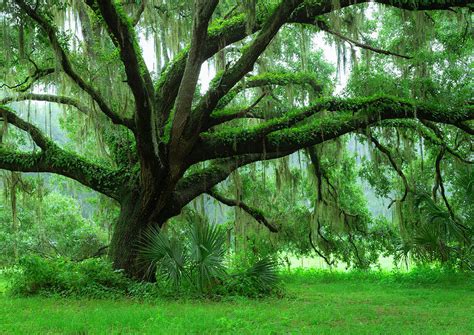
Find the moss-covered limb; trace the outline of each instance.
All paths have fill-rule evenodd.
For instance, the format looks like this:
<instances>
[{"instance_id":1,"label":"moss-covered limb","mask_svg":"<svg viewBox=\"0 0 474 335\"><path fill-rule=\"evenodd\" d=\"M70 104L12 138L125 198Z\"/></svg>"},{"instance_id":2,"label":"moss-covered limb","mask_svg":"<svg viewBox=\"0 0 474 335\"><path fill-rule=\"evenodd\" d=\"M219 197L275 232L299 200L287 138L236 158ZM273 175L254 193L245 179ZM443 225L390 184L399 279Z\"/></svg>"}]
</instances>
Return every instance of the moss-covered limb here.
<instances>
[{"instance_id":1,"label":"moss-covered limb","mask_svg":"<svg viewBox=\"0 0 474 335\"><path fill-rule=\"evenodd\" d=\"M374 144L376 148L380 151L386 156L394 170L395 170L402 180L404 185L404 193L402 197L399 201L404 202L407 196L410 191L410 187L407 179L402 169L395 160L392 154L388 148L380 143L372 134L369 130L365 135L367 136L370 141ZM393 204L393 200L389 207Z\"/></svg>"},{"instance_id":2,"label":"moss-covered limb","mask_svg":"<svg viewBox=\"0 0 474 335\"><path fill-rule=\"evenodd\" d=\"M50 172L62 175L68 177L77 181L88 187L106 195L119 201L122 193L135 187L132 182L137 179L130 170L123 170L111 169L94 163L73 153L64 150L56 146L54 150L50 149L45 151L45 163L49 168Z\"/></svg>"},{"instance_id":3,"label":"moss-covered limb","mask_svg":"<svg viewBox=\"0 0 474 335\"><path fill-rule=\"evenodd\" d=\"M0 146L0 169L25 172L48 172L62 175L78 181L91 188L115 199L119 199L122 190L133 185L128 185L133 179L131 173L123 170L113 170L88 161L73 153L68 152L60 148L37 127L30 123L25 121L19 117L9 108L4 106L0 106L0 117L16 127L28 133L36 144L41 148L41 152L28 153L10 150Z\"/></svg>"},{"instance_id":4,"label":"moss-covered limb","mask_svg":"<svg viewBox=\"0 0 474 335\"><path fill-rule=\"evenodd\" d=\"M47 172L62 175L78 181L88 187L104 194L117 200L120 200L121 191L128 187L128 182L131 178L123 171L119 171L108 169L90 162L74 154L65 151L57 147L50 147L40 152L27 153L15 151L4 148L0 148L0 169L23 172Z\"/></svg>"},{"instance_id":5,"label":"moss-covered limb","mask_svg":"<svg viewBox=\"0 0 474 335\"><path fill-rule=\"evenodd\" d=\"M288 19L288 23L299 23L314 24L316 17L322 15L329 13L339 8L343 8L363 3L371 2L368 0L341 0L337 2L337 7L334 6L334 2L330 1L309 0L305 0L302 6L296 9ZM406 10L449 10L453 7L468 7L472 4L472 0L446 0L448 1L439 0L432 1L426 0L376 0L373 2Z\"/></svg>"},{"instance_id":6,"label":"moss-covered limb","mask_svg":"<svg viewBox=\"0 0 474 335\"><path fill-rule=\"evenodd\" d=\"M201 194L205 193L224 180L234 171L240 167L258 161L274 159L288 155L291 152L284 152L283 151L276 153L261 153L241 156L223 159L217 159L211 162L208 166L188 174L177 183L173 197L175 203L182 207Z\"/></svg>"},{"instance_id":7,"label":"moss-covered limb","mask_svg":"<svg viewBox=\"0 0 474 335\"><path fill-rule=\"evenodd\" d=\"M261 108L257 107L258 103L266 96L266 92L257 98L251 105L245 108L231 108L217 111L216 113L212 115L203 131L208 130L208 129L217 125L237 119L244 118L265 119L265 116Z\"/></svg>"},{"instance_id":8,"label":"moss-covered limb","mask_svg":"<svg viewBox=\"0 0 474 335\"><path fill-rule=\"evenodd\" d=\"M206 193L214 198L218 201L228 206L233 207L238 207L245 211L251 216L258 222L268 228L270 232L276 233L280 230L268 221L265 217L262 211L259 210L248 205L244 202L229 198L226 197L219 193L214 189L207 191Z\"/></svg>"},{"instance_id":9,"label":"moss-covered limb","mask_svg":"<svg viewBox=\"0 0 474 335\"><path fill-rule=\"evenodd\" d=\"M219 100L225 96L245 75L253 69L254 64L267 47L270 42L280 29L297 6L298 7L303 1L301 0L289 0L281 2L268 18L255 38L245 50L242 55L233 66L224 71L217 82L215 82L201 100L193 111L193 117L190 123L186 126L190 137L199 134L201 126L206 124L212 112L218 104ZM199 126L196 133L195 125Z\"/></svg>"},{"instance_id":10,"label":"moss-covered limb","mask_svg":"<svg viewBox=\"0 0 474 335\"><path fill-rule=\"evenodd\" d=\"M170 156L170 171L172 175L180 173L180 166L184 157L187 153L186 146L187 141L182 138L187 124L189 123L193 99L202 65L205 59L203 56L205 51L201 46L206 43L207 38L209 22L219 0L204 0L195 2L195 12L193 22L193 28L190 47L183 76L178 91L175 104L175 109L171 129L169 149L174 154Z\"/></svg>"},{"instance_id":11,"label":"moss-covered limb","mask_svg":"<svg viewBox=\"0 0 474 335\"><path fill-rule=\"evenodd\" d=\"M340 39L358 47L364 49L369 50L373 52L385 55L389 55L398 57L406 59L411 59L414 57L404 55L394 52L374 47L360 42L350 38L344 35L339 32L332 29L322 20L315 21L315 23L320 29L326 32L335 36Z\"/></svg>"},{"instance_id":12,"label":"moss-covered limb","mask_svg":"<svg viewBox=\"0 0 474 335\"><path fill-rule=\"evenodd\" d=\"M32 124L24 120L14 113L9 107L0 105L0 117L8 123L13 125L29 134L34 142L41 148L44 149L54 146L54 143L47 137L43 133L39 128Z\"/></svg>"},{"instance_id":13,"label":"moss-covered limb","mask_svg":"<svg viewBox=\"0 0 474 335\"><path fill-rule=\"evenodd\" d=\"M233 129L219 132L202 134L201 139L189 158L191 163L221 157L221 158L253 153L288 151L294 151L338 137L344 134L368 127L386 119L396 119L419 118L441 123L454 124L474 119L474 109L468 106L463 109L451 109L440 106L432 106L391 97L374 97L359 99L328 99L322 100L310 107L292 112L286 118L279 118L249 129ZM314 117L300 125L295 122L305 120L310 116L321 110L339 111L339 112L318 117Z\"/></svg>"},{"instance_id":14,"label":"moss-covered limb","mask_svg":"<svg viewBox=\"0 0 474 335\"><path fill-rule=\"evenodd\" d=\"M239 14L226 19L219 19L214 21L209 28L209 37L207 43L204 45L206 58L211 57L221 49L245 38L248 34L246 30L246 18L244 14ZM175 100L180 82L183 74L187 56L187 50L184 50L166 69L157 85L157 92L160 97L160 104L165 123ZM321 1L305 0L287 19L287 23L299 23L314 24L316 16L323 15L331 12L336 9L331 1ZM423 10L438 9L443 9L448 10L452 7L465 7L469 5L470 0L457 0L433 2L417 0L413 1L402 1L380 0L376 2L410 10L417 9ZM257 13L257 21L253 28L252 32L256 32L260 30L269 13ZM365 3L369 0L357 0L355 1L343 0L338 2L338 6L342 8L354 5L360 3Z\"/></svg>"},{"instance_id":15,"label":"moss-covered limb","mask_svg":"<svg viewBox=\"0 0 474 335\"><path fill-rule=\"evenodd\" d=\"M92 115L92 112L89 107L85 105L79 100L66 96L62 96L46 94L25 93L15 96L11 96L0 99L0 105L6 104L11 102L31 100L32 101L41 101L52 102L72 106L76 108L81 112L87 115Z\"/></svg>"},{"instance_id":16,"label":"moss-covered limb","mask_svg":"<svg viewBox=\"0 0 474 335\"><path fill-rule=\"evenodd\" d=\"M40 14L38 10L33 8L23 0L15 0L15 2L20 8L24 12L33 20L37 23L46 34L53 50L64 72L68 75L70 79L89 95L97 104L102 112L114 123L124 125L131 129L134 129L134 124L133 120L121 117L112 110L105 100L96 89L95 89L80 76L74 70L66 52L60 42L57 35L57 30L53 23Z\"/></svg>"}]
</instances>

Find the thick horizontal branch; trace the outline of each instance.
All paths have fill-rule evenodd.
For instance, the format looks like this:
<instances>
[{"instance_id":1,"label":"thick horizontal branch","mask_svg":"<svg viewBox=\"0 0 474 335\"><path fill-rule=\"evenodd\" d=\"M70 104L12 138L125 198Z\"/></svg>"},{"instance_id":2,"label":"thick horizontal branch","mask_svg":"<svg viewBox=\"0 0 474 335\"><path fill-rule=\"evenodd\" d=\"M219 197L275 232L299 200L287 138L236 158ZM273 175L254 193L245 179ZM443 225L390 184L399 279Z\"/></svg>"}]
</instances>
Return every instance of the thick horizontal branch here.
<instances>
[{"instance_id":1,"label":"thick horizontal branch","mask_svg":"<svg viewBox=\"0 0 474 335\"><path fill-rule=\"evenodd\" d=\"M115 171L89 162L73 154L58 148L50 149L40 152L26 153L0 148L0 169L22 172L42 172L58 174L73 179L94 190L117 200L120 200L121 189L126 185L125 175L123 171Z\"/></svg>"},{"instance_id":2,"label":"thick horizontal branch","mask_svg":"<svg viewBox=\"0 0 474 335\"><path fill-rule=\"evenodd\" d=\"M431 106L391 97L376 97L361 99L329 99L322 100L307 108L291 112L288 116L272 120L252 128L244 129L232 129L211 133L202 133L200 142L189 157L190 164L205 160L257 153L287 151L294 151L338 137L347 133L366 128L383 120L390 119L421 118L436 122L451 124L457 124L464 121L474 119L474 108L470 107L463 109L443 109L439 106ZM313 116L324 110L338 112L321 116Z\"/></svg>"},{"instance_id":3,"label":"thick horizontal branch","mask_svg":"<svg viewBox=\"0 0 474 335\"><path fill-rule=\"evenodd\" d=\"M5 121L10 124L12 124L18 128L26 132L30 135L33 140L40 148L45 149L53 145L52 141L46 137L40 129L34 125L24 120L14 113L15 112L8 107L0 105L0 117Z\"/></svg>"},{"instance_id":4,"label":"thick horizontal branch","mask_svg":"<svg viewBox=\"0 0 474 335\"><path fill-rule=\"evenodd\" d=\"M4 106L0 106L0 116L9 123L28 133L36 144L41 148L41 152L28 153L9 149L0 146L0 169L23 172L47 172L62 175L78 181L88 187L115 199L119 199L121 189L126 186L128 180L127 174L122 171L114 170L103 167L88 161L73 153L68 152L59 147L51 140L37 127L19 117L10 109Z\"/></svg>"},{"instance_id":5,"label":"thick horizontal branch","mask_svg":"<svg viewBox=\"0 0 474 335\"><path fill-rule=\"evenodd\" d=\"M243 202L233 199L228 198L220 194L216 190L212 190L205 192L220 202L228 206L233 207L239 207L254 218L258 222L263 225L267 228L273 233L277 233L279 230L265 218L264 214L259 210L250 206Z\"/></svg>"}]
</instances>

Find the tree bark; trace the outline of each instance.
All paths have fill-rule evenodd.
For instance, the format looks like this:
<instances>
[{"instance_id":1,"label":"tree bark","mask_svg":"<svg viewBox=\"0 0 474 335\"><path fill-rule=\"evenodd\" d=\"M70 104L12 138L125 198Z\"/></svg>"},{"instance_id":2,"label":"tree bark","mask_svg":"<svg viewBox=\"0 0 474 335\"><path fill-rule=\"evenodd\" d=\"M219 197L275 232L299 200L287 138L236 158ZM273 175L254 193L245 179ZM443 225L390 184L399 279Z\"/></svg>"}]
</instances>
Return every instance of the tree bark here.
<instances>
[{"instance_id":1,"label":"tree bark","mask_svg":"<svg viewBox=\"0 0 474 335\"><path fill-rule=\"evenodd\" d=\"M118 270L123 270L127 276L137 280L154 281L155 279L154 272L150 264L145 264L139 257L139 249L140 243L143 243L144 234L149 227L156 225L162 226L163 222L151 222L144 211L143 204L146 200L142 194L131 193L125 196L121 204L121 208L119 217L113 230L109 251L109 257L113 263L114 268Z\"/></svg>"}]
</instances>

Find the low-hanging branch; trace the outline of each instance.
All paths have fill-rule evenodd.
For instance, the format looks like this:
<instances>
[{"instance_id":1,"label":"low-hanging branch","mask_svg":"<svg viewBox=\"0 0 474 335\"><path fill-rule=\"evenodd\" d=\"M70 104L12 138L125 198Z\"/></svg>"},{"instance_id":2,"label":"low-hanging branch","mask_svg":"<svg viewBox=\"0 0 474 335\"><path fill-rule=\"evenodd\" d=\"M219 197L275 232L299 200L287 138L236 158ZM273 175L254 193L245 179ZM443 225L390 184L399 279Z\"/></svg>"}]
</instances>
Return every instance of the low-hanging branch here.
<instances>
[{"instance_id":1,"label":"low-hanging branch","mask_svg":"<svg viewBox=\"0 0 474 335\"><path fill-rule=\"evenodd\" d=\"M441 162L444 156L446 150L443 146L436 158L435 163L435 185L433 188L433 198L436 202L436 194L439 187L441 195L441 196L446 207L452 219L456 222L457 220L456 218L453 210L447 199L445 192L444 184L441 172Z\"/></svg>"},{"instance_id":2,"label":"low-hanging branch","mask_svg":"<svg viewBox=\"0 0 474 335\"><path fill-rule=\"evenodd\" d=\"M265 160L269 160L282 157L291 153L289 152L280 152L276 153L263 153L244 155L236 157L221 159L217 159L213 161L206 167L192 173L184 177L177 183L172 202L180 206L184 206L199 195L205 193L219 183L223 181L234 171L240 167L259 161Z\"/></svg>"},{"instance_id":3,"label":"low-hanging branch","mask_svg":"<svg viewBox=\"0 0 474 335\"><path fill-rule=\"evenodd\" d=\"M309 237L308 235L310 244L313 249L326 263L330 268L334 265L334 261L330 261L322 252L317 249L313 241L312 235L312 231L310 228Z\"/></svg>"},{"instance_id":4,"label":"low-hanging branch","mask_svg":"<svg viewBox=\"0 0 474 335\"><path fill-rule=\"evenodd\" d=\"M248 205L244 202L235 199L231 199L224 196L218 193L215 189L208 190L206 193L225 205L232 207L238 207L240 208L254 218L258 222L266 227L271 232L276 233L280 230L269 222L265 217L261 211Z\"/></svg>"}]
</instances>

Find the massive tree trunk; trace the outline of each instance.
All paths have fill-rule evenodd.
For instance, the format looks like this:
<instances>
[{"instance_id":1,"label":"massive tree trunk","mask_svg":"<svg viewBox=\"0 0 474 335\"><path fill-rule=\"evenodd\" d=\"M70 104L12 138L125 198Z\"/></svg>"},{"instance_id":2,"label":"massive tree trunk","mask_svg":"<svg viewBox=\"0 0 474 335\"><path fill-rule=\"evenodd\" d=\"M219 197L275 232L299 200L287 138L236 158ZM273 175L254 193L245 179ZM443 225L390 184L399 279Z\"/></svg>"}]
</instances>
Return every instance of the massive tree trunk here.
<instances>
[{"instance_id":1,"label":"massive tree trunk","mask_svg":"<svg viewBox=\"0 0 474 335\"><path fill-rule=\"evenodd\" d=\"M120 214L115 224L109 250L109 256L113 263L114 268L124 270L127 276L140 280L154 281L154 274L150 270L150 266L140 261L138 251L140 243L143 243L143 233L152 226L157 225L161 226L164 222L150 222L150 218L146 215L143 207L144 201L149 199L144 199L144 195L131 192L124 197L121 202L121 207Z\"/></svg>"},{"instance_id":2,"label":"massive tree trunk","mask_svg":"<svg viewBox=\"0 0 474 335\"><path fill-rule=\"evenodd\" d=\"M145 242L144 234L148 229L153 228L161 227L165 224L166 220L178 213L180 209L175 206L166 206L163 208L159 205L160 201L160 197L143 191L141 187L139 192L130 192L125 194L120 201L121 207L119 216L114 227L109 249L109 257L113 263L114 268L124 270L127 276L138 280L155 281L153 266L140 259L139 250L141 244Z\"/></svg>"}]
</instances>

